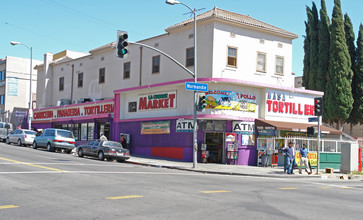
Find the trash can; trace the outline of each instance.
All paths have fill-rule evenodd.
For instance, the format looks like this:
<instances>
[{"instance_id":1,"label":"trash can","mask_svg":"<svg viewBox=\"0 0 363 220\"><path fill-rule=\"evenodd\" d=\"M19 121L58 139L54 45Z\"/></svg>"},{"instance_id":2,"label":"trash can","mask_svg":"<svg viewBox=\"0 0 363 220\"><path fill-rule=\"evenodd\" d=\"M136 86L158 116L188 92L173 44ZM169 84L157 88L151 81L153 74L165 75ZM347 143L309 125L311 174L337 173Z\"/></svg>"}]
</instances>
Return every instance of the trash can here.
<instances>
[{"instance_id":1,"label":"trash can","mask_svg":"<svg viewBox=\"0 0 363 220\"><path fill-rule=\"evenodd\" d=\"M261 155L261 166L263 167L267 167L268 165L269 159L269 155L263 154L265 155Z\"/></svg>"}]
</instances>

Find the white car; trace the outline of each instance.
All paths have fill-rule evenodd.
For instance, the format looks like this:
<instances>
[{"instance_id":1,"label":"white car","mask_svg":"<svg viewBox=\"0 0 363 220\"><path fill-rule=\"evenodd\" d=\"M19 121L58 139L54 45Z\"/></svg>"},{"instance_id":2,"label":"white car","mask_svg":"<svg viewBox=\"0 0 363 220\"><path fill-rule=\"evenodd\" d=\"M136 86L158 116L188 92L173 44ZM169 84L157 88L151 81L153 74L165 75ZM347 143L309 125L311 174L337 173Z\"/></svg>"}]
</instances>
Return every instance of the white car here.
<instances>
[{"instance_id":1,"label":"white car","mask_svg":"<svg viewBox=\"0 0 363 220\"><path fill-rule=\"evenodd\" d=\"M14 131L7 135L6 142L7 144L16 143L17 143L18 146L28 145L32 145L35 137L37 133L35 131L24 129L18 129Z\"/></svg>"}]
</instances>

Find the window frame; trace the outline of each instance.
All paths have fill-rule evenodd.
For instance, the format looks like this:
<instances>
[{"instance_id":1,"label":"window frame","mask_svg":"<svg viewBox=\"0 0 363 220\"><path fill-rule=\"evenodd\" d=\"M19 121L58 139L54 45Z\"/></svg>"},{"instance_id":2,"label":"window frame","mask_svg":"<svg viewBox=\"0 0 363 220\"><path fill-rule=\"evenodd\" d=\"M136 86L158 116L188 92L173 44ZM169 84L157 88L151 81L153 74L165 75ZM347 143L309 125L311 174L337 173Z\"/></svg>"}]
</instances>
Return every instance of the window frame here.
<instances>
[{"instance_id":1,"label":"window frame","mask_svg":"<svg viewBox=\"0 0 363 220\"><path fill-rule=\"evenodd\" d=\"M275 58L275 75L279 75L283 76L284 74L284 73L285 57L283 56L276 55ZM282 72L280 73L281 72L277 72L277 60L278 58L282 59Z\"/></svg>"},{"instance_id":2,"label":"window frame","mask_svg":"<svg viewBox=\"0 0 363 220\"><path fill-rule=\"evenodd\" d=\"M238 48L236 47L231 46L227 46L227 65L228 67L237 68L238 54ZM229 57L230 59L229 53L229 49L234 49L235 51L235 57L230 57L233 58L235 62L234 61L235 65L229 64Z\"/></svg>"},{"instance_id":3,"label":"window frame","mask_svg":"<svg viewBox=\"0 0 363 220\"><path fill-rule=\"evenodd\" d=\"M105 71L105 67L101 68L99 70L99 84L101 84L105 83L105 78L106 72Z\"/></svg>"},{"instance_id":4,"label":"window frame","mask_svg":"<svg viewBox=\"0 0 363 220\"><path fill-rule=\"evenodd\" d=\"M152 59L152 74L160 73L160 65L161 61L160 59L160 55L156 55L158 56L153 56ZM157 60L158 61L157 65L155 65L156 63L155 61Z\"/></svg>"},{"instance_id":5,"label":"window frame","mask_svg":"<svg viewBox=\"0 0 363 220\"><path fill-rule=\"evenodd\" d=\"M266 73L267 65L266 61L267 59L267 53L263 52L257 51L256 60L256 71L259 72ZM264 65L263 69L259 69L258 66L259 68L259 55L264 55L264 60L263 67Z\"/></svg>"},{"instance_id":6,"label":"window frame","mask_svg":"<svg viewBox=\"0 0 363 220\"><path fill-rule=\"evenodd\" d=\"M78 78L77 76L78 80L77 84L78 88L82 88L83 86L83 77L84 79L83 75L84 76L83 72L79 73L78 74ZM81 80L80 78L81 75Z\"/></svg>"},{"instance_id":7,"label":"window frame","mask_svg":"<svg viewBox=\"0 0 363 220\"><path fill-rule=\"evenodd\" d=\"M194 47L189 47L191 48L186 48L186 67L189 67L194 66L194 55L195 57L194 51ZM193 53L193 56L192 57L188 57L188 51L190 51L190 49Z\"/></svg>"},{"instance_id":8,"label":"window frame","mask_svg":"<svg viewBox=\"0 0 363 220\"><path fill-rule=\"evenodd\" d=\"M127 62L123 63L123 79L130 79L131 71L131 62ZM124 68L128 65L129 68L128 69Z\"/></svg>"},{"instance_id":9,"label":"window frame","mask_svg":"<svg viewBox=\"0 0 363 220\"><path fill-rule=\"evenodd\" d=\"M64 77L60 77L59 80L59 91L64 91L64 85L65 77L63 76Z\"/></svg>"}]
</instances>

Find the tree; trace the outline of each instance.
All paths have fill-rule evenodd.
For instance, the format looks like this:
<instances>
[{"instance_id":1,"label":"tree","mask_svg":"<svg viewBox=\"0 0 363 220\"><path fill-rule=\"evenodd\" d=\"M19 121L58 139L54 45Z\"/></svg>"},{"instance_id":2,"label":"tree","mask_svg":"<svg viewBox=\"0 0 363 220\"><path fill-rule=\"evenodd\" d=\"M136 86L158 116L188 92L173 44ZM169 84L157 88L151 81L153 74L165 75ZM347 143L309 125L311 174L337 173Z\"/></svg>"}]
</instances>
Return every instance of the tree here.
<instances>
[{"instance_id":1,"label":"tree","mask_svg":"<svg viewBox=\"0 0 363 220\"><path fill-rule=\"evenodd\" d=\"M316 80L318 67L318 63L317 61L319 57L318 56L318 46L319 42L318 35L318 21L319 23L318 12L315 4L313 1L312 5L312 9L309 11L307 11L308 15L308 21L309 29L310 37L309 35L310 45L310 62L309 85L309 89L314 90L316 90Z\"/></svg>"},{"instance_id":2,"label":"tree","mask_svg":"<svg viewBox=\"0 0 363 220\"><path fill-rule=\"evenodd\" d=\"M327 103L326 101L328 112L328 120L338 122L339 130L342 130L344 121L348 118L353 107L353 100L351 88L351 83L353 74L351 68L351 62L347 44L346 44L343 18L340 0L334 0L334 5L332 19L330 41L330 48L329 69L327 79L326 95Z\"/></svg>"},{"instance_id":3,"label":"tree","mask_svg":"<svg viewBox=\"0 0 363 220\"><path fill-rule=\"evenodd\" d=\"M309 89L309 84L310 66L310 49L309 30L309 26L307 22L305 22L305 31L306 33L304 41L304 56L303 65L304 63L303 70L303 86L307 89Z\"/></svg>"}]
</instances>

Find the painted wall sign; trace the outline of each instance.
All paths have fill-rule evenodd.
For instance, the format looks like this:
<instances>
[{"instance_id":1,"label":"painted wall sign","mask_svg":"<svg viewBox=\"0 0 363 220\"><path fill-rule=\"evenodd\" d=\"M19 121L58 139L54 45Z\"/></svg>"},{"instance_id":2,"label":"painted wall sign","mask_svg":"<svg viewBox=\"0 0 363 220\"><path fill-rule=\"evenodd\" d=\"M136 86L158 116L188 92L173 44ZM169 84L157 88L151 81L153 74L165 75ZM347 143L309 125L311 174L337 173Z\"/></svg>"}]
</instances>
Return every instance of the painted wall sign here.
<instances>
[{"instance_id":1,"label":"painted wall sign","mask_svg":"<svg viewBox=\"0 0 363 220\"><path fill-rule=\"evenodd\" d=\"M167 109L171 109L176 108L176 91L170 91L172 92L168 92L153 94L143 95L139 96L138 103L138 111L156 110Z\"/></svg>"},{"instance_id":2,"label":"painted wall sign","mask_svg":"<svg viewBox=\"0 0 363 220\"><path fill-rule=\"evenodd\" d=\"M18 78L16 77L8 77L8 96L18 96Z\"/></svg>"},{"instance_id":3,"label":"painted wall sign","mask_svg":"<svg viewBox=\"0 0 363 220\"><path fill-rule=\"evenodd\" d=\"M157 121L155 122L142 122L141 125L141 134L169 134L170 132L170 121Z\"/></svg>"},{"instance_id":4,"label":"painted wall sign","mask_svg":"<svg viewBox=\"0 0 363 220\"><path fill-rule=\"evenodd\" d=\"M34 112L34 116L33 120L35 121L40 120L47 120L59 118L75 117L79 117L109 113L113 113L114 111L114 106L113 102L108 102L110 103L104 103L85 105L79 106L79 105L72 107L72 106L60 108L51 109L43 110L39 109L39 110L35 109Z\"/></svg>"},{"instance_id":5,"label":"painted wall sign","mask_svg":"<svg viewBox=\"0 0 363 220\"><path fill-rule=\"evenodd\" d=\"M193 124L194 122L195 121L191 120L178 119L176 122L176 132L193 132L194 128Z\"/></svg>"},{"instance_id":6,"label":"painted wall sign","mask_svg":"<svg viewBox=\"0 0 363 220\"><path fill-rule=\"evenodd\" d=\"M209 90L209 91L205 93L206 97L206 101L207 105L206 108L215 109L224 109L241 111L250 112L256 112L256 96L252 94L237 92L218 90Z\"/></svg>"},{"instance_id":7,"label":"painted wall sign","mask_svg":"<svg viewBox=\"0 0 363 220\"><path fill-rule=\"evenodd\" d=\"M254 132L255 123L254 122L238 121L233 121L232 124L232 131L237 132Z\"/></svg>"}]
</instances>

